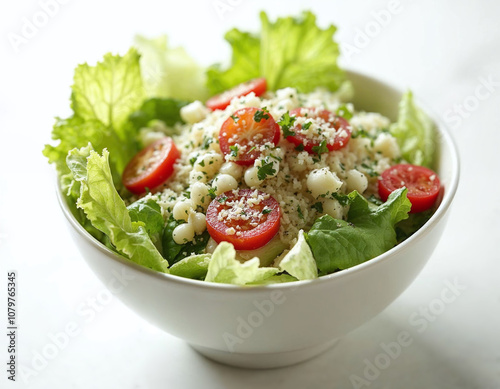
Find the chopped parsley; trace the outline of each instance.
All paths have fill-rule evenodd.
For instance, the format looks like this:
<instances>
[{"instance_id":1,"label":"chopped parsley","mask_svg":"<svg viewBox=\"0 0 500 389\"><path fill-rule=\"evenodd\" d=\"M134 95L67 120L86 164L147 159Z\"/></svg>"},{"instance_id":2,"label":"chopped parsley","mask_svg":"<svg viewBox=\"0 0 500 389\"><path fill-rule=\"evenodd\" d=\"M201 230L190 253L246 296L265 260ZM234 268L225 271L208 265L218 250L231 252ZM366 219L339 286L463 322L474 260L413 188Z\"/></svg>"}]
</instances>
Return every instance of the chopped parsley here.
<instances>
[{"instance_id":1,"label":"chopped parsley","mask_svg":"<svg viewBox=\"0 0 500 389\"><path fill-rule=\"evenodd\" d=\"M232 118L235 124L238 123L239 119L240 119L239 117L235 115L231 115L230 117Z\"/></svg>"},{"instance_id":2,"label":"chopped parsley","mask_svg":"<svg viewBox=\"0 0 500 389\"><path fill-rule=\"evenodd\" d=\"M304 220L304 216L301 209L300 204L297 208L297 211L300 219Z\"/></svg>"},{"instance_id":3,"label":"chopped parsley","mask_svg":"<svg viewBox=\"0 0 500 389\"><path fill-rule=\"evenodd\" d=\"M353 115L353 113L348 109L346 105L341 105L338 109L337 108L336 115L340 116L347 120L351 119Z\"/></svg>"},{"instance_id":4,"label":"chopped parsley","mask_svg":"<svg viewBox=\"0 0 500 389\"><path fill-rule=\"evenodd\" d=\"M194 165L196 161L197 157L194 157L189 160L191 166L195 166Z\"/></svg>"},{"instance_id":5,"label":"chopped parsley","mask_svg":"<svg viewBox=\"0 0 500 389\"><path fill-rule=\"evenodd\" d=\"M303 130L308 130L309 128L312 124L312 122L309 122L305 123L302 127Z\"/></svg>"},{"instance_id":6,"label":"chopped parsley","mask_svg":"<svg viewBox=\"0 0 500 389\"><path fill-rule=\"evenodd\" d=\"M282 116L278 122L278 123L281 127L281 129L285 138L289 136L294 136L295 132L290 130L294 125L296 120L296 116L290 116L288 111L282 115Z\"/></svg>"},{"instance_id":7,"label":"chopped parsley","mask_svg":"<svg viewBox=\"0 0 500 389\"><path fill-rule=\"evenodd\" d=\"M234 145L230 146L229 147L230 151L231 149L230 155L233 157L237 157L238 155L238 146Z\"/></svg>"},{"instance_id":8,"label":"chopped parsley","mask_svg":"<svg viewBox=\"0 0 500 389\"><path fill-rule=\"evenodd\" d=\"M228 197L226 196L222 196L216 200L218 201L218 202L222 204L226 202L224 201L226 201Z\"/></svg>"},{"instance_id":9,"label":"chopped parsley","mask_svg":"<svg viewBox=\"0 0 500 389\"><path fill-rule=\"evenodd\" d=\"M208 191L210 193L208 193L212 200L215 199L216 195L215 190L215 188L209 188Z\"/></svg>"},{"instance_id":10,"label":"chopped parsley","mask_svg":"<svg viewBox=\"0 0 500 389\"><path fill-rule=\"evenodd\" d=\"M367 174L371 177L378 177L379 175L379 173L374 170L372 166L367 165L366 163L362 163L361 166L366 170Z\"/></svg>"},{"instance_id":11,"label":"chopped parsley","mask_svg":"<svg viewBox=\"0 0 500 389\"><path fill-rule=\"evenodd\" d=\"M326 140L323 140L318 146L314 146L312 147L312 151L316 154L321 157L321 154L329 152L329 150L326 144Z\"/></svg>"},{"instance_id":12,"label":"chopped parsley","mask_svg":"<svg viewBox=\"0 0 500 389\"><path fill-rule=\"evenodd\" d=\"M259 166L257 172L258 179L262 181L265 180L267 176L273 176L277 173L273 166L275 164L266 157L261 163L261 164L260 168Z\"/></svg>"},{"instance_id":13,"label":"chopped parsley","mask_svg":"<svg viewBox=\"0 0 500 389\"><path fill-rule=\"evenodd\" d=\"M311 206L313 207L312 208L316 210L319 213L323 213L323 204L321 202L317 202Z\"/></svg>"},{"instance_id":14,"label":"chopped parsley","mask_svg":"<svg viewBox=\"0 0 500 389\"><path fill-rule=\"evenodd\" d=\"M212 137L204 137L202 145L202 149L208 149L210 145L214 141Z\"/></svg>"},{"instance_id":15,"label":"chopped parsley","mask_svg":"<svg viewBox=\"0 0 500 389\"><path fill-rule=\"evenodd\" d=\"M268 208L264 208L261 213L264 214L264 215L269 213L272 212L272 209Z\"/></svg>"},{"instance_id":16,"label":"chopped parsley","mask_svg":"<svg viewBox=\"0 0 500 389\"><path fill-rule=\"evenodd\" d=\"M273 155L271 152L270 157L280 162L282 161L282 158L274 155Z\"/></svg>"},{"instance_id":17,"label":"chopped parsley","mask_svg":"<svg viewBox=\"0 0 500 389\"><path fill-rule=\"evenodd\" d=\"M304 146L302 143L298 145L295 147L295 151L296 150L300 152L304 150Z\"/></svg>"},{"instance_id":18,"label":"chopped parsley","mask_svg":"<svg viewBox=\"0 0 500 389\"><path fill-rule=\"evenodd\" d=\"M205 167L205 162L203 159L200 163L199 161L199 165L203 167Z\"/></svg>"},{"instance_id":19,"label":"chopped parsley","mask_svg":"<svg viewBox=\"0 0 500 389\"><path fill-rule=\"evenodd\" d=\"M254 120L255 122L259 122L263 119L265 119L266 120L270 118L269 112L266 107L264 107L260 110L257 110L254 115Z\"/></svg>"},{"instance_id":20,"label":"chopped parsley","mask_svg":"<svg viewBox=\"0 0 500 389\"><path fill-rule=\"evenodd\" d=\"M339 192L335 192L331 194L331 196L332 198L337 200L342 206L346 206L350 204L351 201L348 195L337 193Z\"/></svg>"}]
</instances>

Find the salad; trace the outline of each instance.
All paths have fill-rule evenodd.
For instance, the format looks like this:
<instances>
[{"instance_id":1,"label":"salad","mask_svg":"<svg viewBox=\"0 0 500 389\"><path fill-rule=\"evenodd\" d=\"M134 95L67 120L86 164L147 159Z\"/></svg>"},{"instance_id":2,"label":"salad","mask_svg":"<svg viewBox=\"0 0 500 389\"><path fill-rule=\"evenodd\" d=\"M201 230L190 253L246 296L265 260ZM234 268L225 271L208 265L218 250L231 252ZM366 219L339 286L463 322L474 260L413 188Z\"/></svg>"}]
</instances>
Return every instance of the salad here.
<instances>
[{"instance_id":1,"label":"salad","mask_svg":"<svg viewBox=\"0 0 500 389\"><path fill-rule=\"evenodd\" d=\"M233 49L230 67L215 65L202 69L182 48L169 48L165 37L154 39L137 37L134 46L124 56L108 54L94 66L83 64L76 67L71 97L72 117L56 119L52 135L58 144L45 146L44 155L56 166L62 191L75 218L97 240L127 259L156 271L204 281L248 285L268 284L312 279L360 264L389 250L419 229L432 215L441 186L438 175L432 171L435 137L433 123L414 103L411 92L407 92L400 103L398 120L394 123L379 113L357 111L350 101L355 91L338 63L339 49L333 38L336 27L319 28L312 12L271 22L263 11L260 35L232 29L224 36Z\"/></svg>"}]
</instances>

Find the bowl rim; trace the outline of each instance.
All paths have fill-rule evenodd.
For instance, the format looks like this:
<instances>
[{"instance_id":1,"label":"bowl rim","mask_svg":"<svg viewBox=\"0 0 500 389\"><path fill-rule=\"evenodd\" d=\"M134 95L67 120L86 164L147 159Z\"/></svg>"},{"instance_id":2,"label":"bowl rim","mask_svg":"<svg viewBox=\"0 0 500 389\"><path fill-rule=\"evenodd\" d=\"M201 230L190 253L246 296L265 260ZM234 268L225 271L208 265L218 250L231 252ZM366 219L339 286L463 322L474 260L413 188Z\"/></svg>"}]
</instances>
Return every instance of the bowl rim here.
<instances>
[{"instance_id":1,"label":"bowl rim","mask_svg":"<svg viewBox=\"0 0 500 389\"><path fill-rule=\"evenodd\" d=\"M418 99L416 99L419 107L424 110L436 125L437 133L442 139L440 143L448 144L450 150L452 171L449 185L444 192L442 200L437 209L425 225L404 241L380 255L355 266L310 280L304 280L278 284L244 286L230 284L207 282L164 273L158 272L135 263L124 257L114 252L90 235L76 219L71 212L60 186L60 181L56 176L56 195L65 217L78 234L90 242L93 246L106 255L109 260L116 261L141 273L146 276L176 284L215 291L224 291L228 290L245 293L249 291L292 290L300 288L321 286L329 282L334 282L340 278L345 279L366 271L379 263L387 261L391 257L404 250L409 245L423 236L444 217L450 206L457 191L460 174L460 166L457 146L448 128L439 115L430 109ZM391 83L381 78L376 78L361 72L353 70L346 70L347 78L354 76L377 82L403 96L402 90Z\"/></svg>"}]
</instances>

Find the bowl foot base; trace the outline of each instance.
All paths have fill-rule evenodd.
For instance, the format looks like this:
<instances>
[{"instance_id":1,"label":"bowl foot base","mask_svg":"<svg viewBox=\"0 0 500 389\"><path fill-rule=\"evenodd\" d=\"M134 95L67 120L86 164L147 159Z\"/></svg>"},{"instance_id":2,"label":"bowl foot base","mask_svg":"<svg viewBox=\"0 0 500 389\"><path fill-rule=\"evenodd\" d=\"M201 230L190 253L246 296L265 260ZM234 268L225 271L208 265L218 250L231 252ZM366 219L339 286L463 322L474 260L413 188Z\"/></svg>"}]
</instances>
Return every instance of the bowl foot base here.
<instances>
[{"instance_id":1,"label":"bowl foot base","mask_svg":"<svg viewBox=\"0 0 500 389\"><path fill-rule=\"evenodd\" d=\"M215 361L228 365L245 368L254 369L267 369L278 368L292 365L303 362L319 355L337 344L340 339L335 339L320 345L304 349L294 351L271 353L242 353L223 351L196 345L190 344L191 347L204 356Z\"/></svg>"}]
</instances>

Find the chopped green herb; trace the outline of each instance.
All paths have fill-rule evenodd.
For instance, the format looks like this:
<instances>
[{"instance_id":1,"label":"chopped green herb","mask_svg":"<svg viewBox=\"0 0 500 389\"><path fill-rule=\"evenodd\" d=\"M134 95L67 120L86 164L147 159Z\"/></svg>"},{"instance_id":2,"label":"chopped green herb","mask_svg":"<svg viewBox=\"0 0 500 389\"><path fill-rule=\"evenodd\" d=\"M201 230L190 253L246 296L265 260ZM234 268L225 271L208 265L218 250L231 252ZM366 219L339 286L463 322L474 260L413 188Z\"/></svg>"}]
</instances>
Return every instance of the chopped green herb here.
<instances>
[{"instance_id":1,"label":"chopped green herb","mask_svg":"<svg viewBox=\"0 0 500 389\"><path fill-rule=\"evenodd\" d=\"M304 216L303 214L300 206L298 206L297 209L298 214L300 219L304 220Z\"/></svg>"},{"instance_id":2,"label":"chopped green herb","mask_svg":"<svg viewBox=\"0 0 500 389\"><path fill-rule=\"evenodd\" d=\"M227 196L222 196L216 200L218 201L218 202L222 204L227 200Z\"/></svg>"},{"instance_id":3,"label":"chopped green herb","mask_svg":"<svg viewBox=\"0 0 500 389\"><path fill-rule=\"evenodd\" d=\"M362 163L361 165L366 171L370 177L378 177L379 175L379 173L374 170L372 166L367 165L366 163Z\"/></svg>"},{"instance_id":4,"label":"chopped green herb","mask_svg":"<svg viewBox=\"0 0 500 389\"><path fill-rule=\"evenodd\" d=\"M199 165L203 167L205 167L205 162L203 159L200 163L199 161Z\"/></svg>"},{"instance_id":5,"label":"chopped green herb","mask_svg":"<svg viewBox=\"0 0 500 389\"><path fill-rule=\"evenodd\" d=\"M331 196L332 198L337 200L342 206L346 206L349 205L351 200L350 199L348 195L337 193L339 192L335 192L331 194Z\"/></svg>"},{"instance_id":6,"label":"chopped green herb","mask_svg":"<svg viewBox=\"0 0 500 389\"><path fill-rule=\"evenodd\" d=\"M304 146L302 143L298 145L295 147L295 151L296 150L300 152L304 150Z\"/></svg>"},{"instance_id":7,"label":"chopped green herb","mask_svg":"<svg viewBox=\"0 0 500 389\"><path fill-rule=\"evenodd\" d=\"M353 113L348 109L346 105L341 105L338 109L337 108L336 115L340 116L347 120L351 119L353 115Z\"/></svg>"},{"instance_id":8,"label":"chopped green herb","mask_svg":"<svg viewBox=\"0 0 500 389\"><path fill-rule=\"evenodd\" d=\"M233 157L237 157L238 155L238 146L234 145L230 146L229 147L230 151L231 149L230 155Z\"/></svg>"},{"instance_id":9,"label":"chopped green herb","mask_svg":"<svg viewBox=\"0 0 500 389\"><path fill-rule=\"evenodd\" d=\"M264 208L261 213L263 214L267 214L273 211L271 210L273 209L268 208Z\"/></svg>"},{"instance_id":10,"label":"chopped green herb","mask_svg":"<svg viewBox=\"0 0 500 389\"><path fill-rule=\"evenodd\" d=\"M276 172L276 171L273 167L274 164L271 160L270 163L267 157L262 163L260 167L258 167L257 173L258 179L262 181L268 176L274 176Z\"/></svg>"},{"instance_id":11,"label":"chopped green herb","mask_svg":"<svg viewBox=\"0 0 500 389\"><path fill-rule=\"evenodd\" d=\"M233 115L229 116L233 119L234 123L238 123L239 119L240 119L239 117L235 115Z\"/></svg>"},{"instance_id":12,"label":"chopped green herb","mask_svg":"<svg viewBox=\"0 0 500 389\"><path fill-rule=\"evenodd\" d=\"M295 132L290 130L294 125L296 120L296 116L290 116L288 111L282 115L282 116L278 122L278 123L281 127L283 134L284 137L293 136L295 135Z\"/></svg>"},{"instance_id":13,"label":"chopped green herb","mask_svg":"<svg viewBox=\"0 0 500 389\"><path fill-rule=\"evenodd\" d=\"M329 150L326 144L326 140L323 140L318 146L314 146L312 147L312 151L317 154L321 159L321 154L329 152Z\"/></svg>"},{"instance_id":14,"label":"chopped green herb","mask_svg":"<svg viewBox=\"0 0 500 389\"><path fill-rule=\"evenodd\" d=\"M263 119L265 119L266 120L270 118L269 112L266 107L264 107L260 110L257 110L254 115L254 120L255 122L259 122Z\"/></svg>"},{"instance_id":15,"label":"chopped green herb","mask_svg":"<svg viewBox=\"0 0 500 389\"><path fill-rule=\"evenodd\" d=\"M302 127L303 130L308 130L309 128L312 124L312 122L309 122L305 123Z\"/></svg>"},{"instance_id":16,"label":"chopped green herb","mask_svg":"<svg viewBox=\"0 0 500 389\"><path fill-rule=\"evenodd\" d=\"M212 200L215 199L216 195L215 190L215 188L209 188L208 191L210 193L208 193Z\"/></svg>"},{"instance_id":17,"label":"chopped green herb","mask_svg":"<svg viewBox=\"0 0 500 389\"><path fill-rule=\"evenodd\" d=\"M207 137L209 138L204 138L202 145L202 148L206 150L207 149L209 148L210 144L214 141L212 137Z\"/></svg>"},{"instance_id":18,"label":"chopped green herb","mask_svg":"<svg viewBox=\"0 0 500 389\"><path fill-rule=\"evenodd\" d=\"M274 155L273 155L271 152L270 157L280 162L282 161L282 158Z\"/></svg>"},{"instance_id":19,"label":"chopped green herb","mask_svg":"<svg viewBox=\"0 0 500 389\"><path fill-rule=\"evenodd\" d=\"M312 209L313 208L319 213L323 213L323 204L320 202L316 202L316 203L312 205Z\"/></svg>"},{"instance_id":20,"label":"chopped green herb","mask_svg":"<svg viewBox=\"0 0 500 389\"><path fill-rule=\"evenodd\" d=\"M197 157L194 157L189 160L191 166L194 166L194 164L196 161Z\"/></svg>"},{"instance_id":21,"label":"chopped green herb","mask_svg":"<svg viewBox=\"0 0 500 389\"><path fill-rule=\"evenodd\" d=\"M252 151L256 149L256 146L253 146L251 149L246 152L248 154L252 152Z\"/></svg>"}]
</instances>

